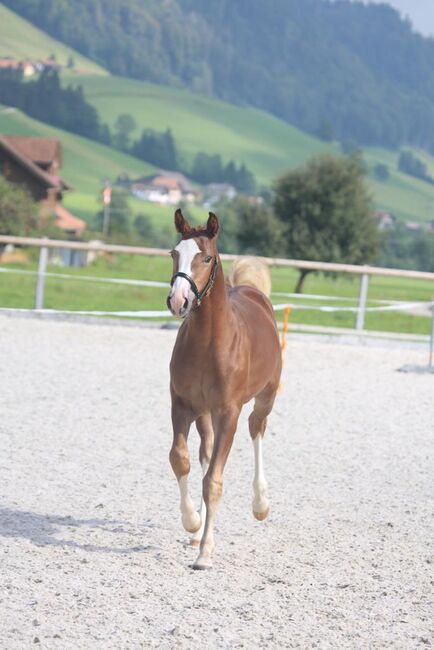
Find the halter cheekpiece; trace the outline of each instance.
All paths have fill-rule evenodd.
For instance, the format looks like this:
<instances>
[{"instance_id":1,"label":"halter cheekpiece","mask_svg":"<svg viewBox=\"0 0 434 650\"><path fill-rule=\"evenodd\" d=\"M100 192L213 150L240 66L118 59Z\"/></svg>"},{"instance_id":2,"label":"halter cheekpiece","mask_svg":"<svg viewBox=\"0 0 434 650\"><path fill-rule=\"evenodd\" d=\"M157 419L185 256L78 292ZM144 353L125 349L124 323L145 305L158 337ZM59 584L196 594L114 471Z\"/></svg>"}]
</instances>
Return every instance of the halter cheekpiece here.
<instances>
[{"instance_id":1,"label":"halter cheekpiece","mask_svg":"<svg viewBox=\"0 0 434 650\"><path fill-rule=\"evenodd\" d=\"M212 287L214 283L218 265L217 257L214 261L212 269L209 277L207 283L204 288L200 292L197 286L193 279L187 274L183 272L178 272L173 275L171 279L170 286L172 287L177 277L182 277L188 281L194 294L196 298L196 305L192 310L199 308L203 299L207 296ZM166 302L169 302L169 296Z\"/></svg>"}]
</instances>

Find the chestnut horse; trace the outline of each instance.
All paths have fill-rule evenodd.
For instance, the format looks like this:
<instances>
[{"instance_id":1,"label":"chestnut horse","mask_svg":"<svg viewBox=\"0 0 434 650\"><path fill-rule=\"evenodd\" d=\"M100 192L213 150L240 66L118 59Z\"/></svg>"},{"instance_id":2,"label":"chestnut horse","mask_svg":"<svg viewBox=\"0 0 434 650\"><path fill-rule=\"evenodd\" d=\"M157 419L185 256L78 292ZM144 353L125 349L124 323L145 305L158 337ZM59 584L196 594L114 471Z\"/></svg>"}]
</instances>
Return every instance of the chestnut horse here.
<instances>
[{"instance_id":1,"label":"chestnut horse","mask_svg":"<svg viewBox=\"0 0 434 650\"><path fill-rule=\"evenodd\" d=\"M211 557L214 547L214 525L217 506L221 496L223 472L232 444L242 406L254 398L254 407L249 419L249 428L254 447L255 459L253 514L259 520L266 519L269 510L262 458L262 443L267 417L271 411L279 384L281 369L281 354L278 333L271 303L263 292L252 286L242 285L229 288L226 284L216 244L219 225L216 215L210 213L206 227L191 228L178 209L175 214L175 225L182 238L171 253L173 260L173 275L167 304L174 315L185 319L179 330L170 365L170 387L172 404L173 443L170 453L170 462L179 484L182 522L187 531L195 534L190 543L201 546L199 555L193 566L194 570L211 568ZM200 462L204 473L201 512L197 512L188 491L188 478L190 463L187 441L190 425L195 422L200 438Z\"/></svg>"}]
</instances>

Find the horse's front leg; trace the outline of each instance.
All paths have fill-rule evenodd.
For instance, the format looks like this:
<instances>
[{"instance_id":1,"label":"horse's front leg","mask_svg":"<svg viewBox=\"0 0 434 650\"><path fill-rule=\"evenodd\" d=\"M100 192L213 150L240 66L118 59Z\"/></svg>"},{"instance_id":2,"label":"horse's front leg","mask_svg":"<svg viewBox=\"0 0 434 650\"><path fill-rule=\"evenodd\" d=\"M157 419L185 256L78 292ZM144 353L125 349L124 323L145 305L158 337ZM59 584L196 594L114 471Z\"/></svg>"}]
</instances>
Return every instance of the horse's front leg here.
<instances>
[{"instance_id":1,"label":"horse's front leg","mask_svg":"<svg viewBox=\"0 0 434 650\"><path fill-rule=\"evenodd\" d=\"M190 470L190 457L187 444L188 434L193 418L190 410L184 405L180 399L172 395L172 410L173 442L169 456L171 465L178 482L180 493L180 506L183 526L188 532L193 533L197 531L201 525L201 520L200 516L196 510L192 499L188 490L188 477Z\"/></svg>"},{"instance_id":2,"label":"horse's front leg","mask_svg":"<svg viewBox=\"0 0 434 650\"><path fill-rule=\"evenodd\" d=\"M214 434L210 413L197 418L196 425L201 440L200 444L199 455L200 464L202 469L203 476L205 476L208 469L212 453L214 440ZM190 541L190 545L198 547L202 538L206 519L206 507L203 496L202 497L200 510L201 524L200 529L195 533L193 535Z\"/></svg>"},{"instance_id":3,"label":"horse's front leg","mask_svg":"<svg viewBox=\"0 0 434 650\"><path fill-rule=\"evenodd\" d=\"M201 541L199 555L193 566L194 569L208 569L212 567L211 556L214 549L214 526L217 507L221 497L223 482L223 472L232 444L237 425L240 410L240 406L233 406L213 416L213 424L215 435L213 450L208 470L203 480L203 497L206 507L206 519L204 531Z\"/></svg>"}]
</instances>

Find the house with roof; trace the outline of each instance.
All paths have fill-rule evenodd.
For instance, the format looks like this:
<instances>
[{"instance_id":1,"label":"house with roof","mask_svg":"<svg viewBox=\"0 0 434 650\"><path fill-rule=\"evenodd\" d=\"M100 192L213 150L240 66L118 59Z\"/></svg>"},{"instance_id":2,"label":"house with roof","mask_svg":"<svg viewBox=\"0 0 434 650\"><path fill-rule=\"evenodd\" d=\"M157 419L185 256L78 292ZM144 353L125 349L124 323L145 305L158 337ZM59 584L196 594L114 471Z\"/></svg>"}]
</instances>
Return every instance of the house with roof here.
<instances>
[{"instance_id":1,"label":"house with roof","mask_svg":"<svg viewBox=\"0 0 434 650\"><path fill-rule=\"evenodd\" d=\"M59 176L63 161L62 148L59 140L51 138L28 137L11 135L0 135L0 172L9 182L24 186L31 194L35 202L39 204L41 219L53 218L56 226L62 230L71 238L80 237L86 229L86 223L69 212L61 203L65 192L72 190L71 186Z\"/></svg>"},{"instance_id":2,"label":"house with roof","mask_svg":"<svg viewBox=\"0 0 434 650\"><path fill-rule=\"evenodd\" d=\"M393 228L396 224L397 219L394 215L386 211L382 210L377 210L372 213L372 217L376 222L379 230L388 230Z\"/></svg>"},{"instance_id":3,"label":"house with roof","mask_svg":"<svg viewBox=\"0 0 434 650\"><path fill-rule=\"evenodd\" d=\"M177 205L182 201L190 203L195 202L198 196L189 180L182 173L161 170L152 176L141 178L131 184L131 192L138 198L147 201L155 202L164 205Z\"/></svg>"},{"instance_id":4,"label":"house with roof","mask_svg":"<svg viewBox=\"0 0 434 650\"><path fill-rule=\"evenodd\" d=\"M205 201L204 205L207 209L211 208L220 201L223 200L231 201L237 196L237 192L234 186L230 184L226 183L211 183L206 185L205 192Z\"/></svg>"}]
</instances>

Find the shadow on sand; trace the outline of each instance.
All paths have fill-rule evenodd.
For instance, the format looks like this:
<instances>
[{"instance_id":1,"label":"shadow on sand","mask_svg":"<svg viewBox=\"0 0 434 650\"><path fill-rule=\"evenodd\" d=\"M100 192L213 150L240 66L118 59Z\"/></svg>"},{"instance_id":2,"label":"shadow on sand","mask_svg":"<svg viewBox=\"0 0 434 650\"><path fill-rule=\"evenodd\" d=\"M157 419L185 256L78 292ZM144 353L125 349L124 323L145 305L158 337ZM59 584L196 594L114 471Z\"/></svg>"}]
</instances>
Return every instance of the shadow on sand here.
<instances>
[{"instance_id":1,"label":"shadow on sand","mask_svg":"<svg viewBox=\"0 0 434 650\"><path fill-rule=\"evenodd\" d=\"M67 526L69 532L75 528L86 527L93 530L99 529L107 533L128 535L128 537L137 536L143 539L144 532L142 528L151 527L151 524L142 524L140 532L124 522L106 519L93 518L89 519L76 519L71 516L44 515L23 511L0 507L0 537L11 538L22 538L28 540L37 546L55 546L78 549L90 552L99 552L123 554L127 554L146 551L153 547L143 545L119 547L115 546L102 546L89 543L79 543L72 540L60 539L58 538Z\"/></svg>"}]
</instances>

